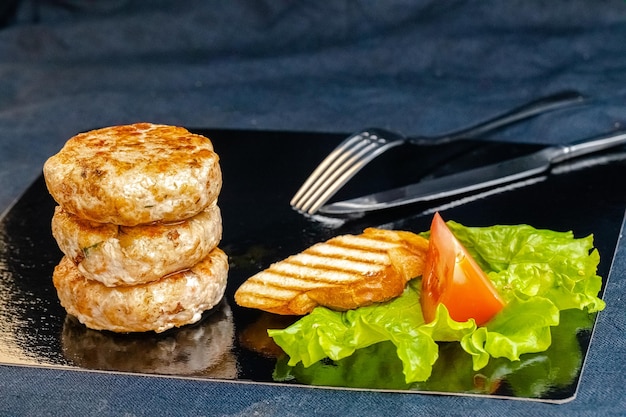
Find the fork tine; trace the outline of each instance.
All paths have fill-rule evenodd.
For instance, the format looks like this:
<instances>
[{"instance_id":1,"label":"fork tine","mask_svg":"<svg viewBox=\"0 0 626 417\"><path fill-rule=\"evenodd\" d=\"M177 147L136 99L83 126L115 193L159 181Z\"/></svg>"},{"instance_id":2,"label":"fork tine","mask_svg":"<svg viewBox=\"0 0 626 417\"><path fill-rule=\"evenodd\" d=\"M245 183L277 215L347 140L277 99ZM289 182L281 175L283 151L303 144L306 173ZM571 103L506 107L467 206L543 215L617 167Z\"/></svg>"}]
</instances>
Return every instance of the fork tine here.
<instances>
[{"instance_id":1,"label":"fork tine","mask_svg":"<svg viewBox=\"0 0 626 417\"><path fill-rule=\"evenodd\" d=\"M379 155L391 148L405 143L405 138L391 132L382 132L378 130L374 133L370 133L369 137L363 138L362 143L367 143L367 146L362 146L359 151L355 153L341 165L334 167L331 174L327 175L323 183L318 182L316 191L310 195L308 199L300 203L298 208L302 211L312 215L322 206L347 182L366 165Z\"/></svg>"},{"instance_id":2,"label":"fork tine","mask_svg":"<svg viewBox=\"0 0 626 417\"><path fill-rule=\"evenodd\" d=\"M365 144L363 137L360 133L349 137L338 145L317 167L307 179L296 193L290 202L290 205L299 209L302 200L307 198L318 186L321 181L333 172L335 166L341 163L351 155L353 146L357 148Z\"/></svg>"},{"instance_id":3,"label":"fork tine","mask_svg":"<svg viewBox=\"0 0 626 417\"><path fill-rule=\"evenodd\" d=\"M336 161L316 183L303 198L300 202L297 208L312 215L322 205L357 172L371 159L370 155L377 154L377 148L380 148L380 144L373 142L368 143L364 141L353 148L341 158Z\"/></svg>"}]
</instances>

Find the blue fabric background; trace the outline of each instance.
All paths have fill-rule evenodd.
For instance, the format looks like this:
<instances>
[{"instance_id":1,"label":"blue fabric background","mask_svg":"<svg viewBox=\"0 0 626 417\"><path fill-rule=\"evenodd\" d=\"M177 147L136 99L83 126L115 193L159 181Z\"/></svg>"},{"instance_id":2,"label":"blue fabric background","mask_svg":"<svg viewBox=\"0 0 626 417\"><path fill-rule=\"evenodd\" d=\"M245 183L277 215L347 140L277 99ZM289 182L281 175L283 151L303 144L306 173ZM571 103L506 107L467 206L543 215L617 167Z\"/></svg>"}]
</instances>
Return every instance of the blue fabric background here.
<instances>
[{"instance_id":1,"label":"blue fabric background","mask_svg":"<svg viewBox=\"0 0 626 417\"><path fill-rule=\"evenodd\" d=\"M108 125L144 121L199 127L289 130L347 133L368 126L388 127L408 134L433 134L463 126L542 95L565 89L577 89L593 98L588 105L550 113L496 135L494 139L549 143L566 142L624 127L626 123L626 2L619 0L574 0L557 2L545 0L473 1L443 0L331 1L313 1L99 0L21 0L0 29L0 213L40 174L42 163L76 132ZM625 290L626 249L621 245L607 291L607 310L601 314L577 400L564 405L472 398L350 392L266 386L0 366L0 415L416 415L545 416L626 415Z\"/></svg>"}]
</instances>

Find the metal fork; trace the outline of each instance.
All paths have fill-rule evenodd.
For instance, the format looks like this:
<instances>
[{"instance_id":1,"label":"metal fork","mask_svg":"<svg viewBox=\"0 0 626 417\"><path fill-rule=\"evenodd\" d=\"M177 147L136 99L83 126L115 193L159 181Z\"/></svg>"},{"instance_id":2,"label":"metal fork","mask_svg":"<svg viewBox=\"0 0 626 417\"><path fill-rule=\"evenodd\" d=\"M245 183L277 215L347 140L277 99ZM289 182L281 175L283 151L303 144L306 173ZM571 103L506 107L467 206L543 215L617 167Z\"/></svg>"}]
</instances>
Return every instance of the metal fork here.
<instances>
[{"instance_id":1,"label":"metal fork","mask_svg":"<svg viewBox=\"0 0 626 417\"><path fill-rule=\"evenodd\" d=\"M322 206L359 171L372 160L389 149L405 143L424 145L437 145L465 138L475 138L536 115L583 102L584 98L580 93L573 91L564 91L535 100L488 120L458 131L438 136L426 136L406 137L398 133L378 128L369 128L351 135L337 146L318 166L306 180L290 201L291 206L302 213L313 214Z\"/></svg>"}]
</instances>

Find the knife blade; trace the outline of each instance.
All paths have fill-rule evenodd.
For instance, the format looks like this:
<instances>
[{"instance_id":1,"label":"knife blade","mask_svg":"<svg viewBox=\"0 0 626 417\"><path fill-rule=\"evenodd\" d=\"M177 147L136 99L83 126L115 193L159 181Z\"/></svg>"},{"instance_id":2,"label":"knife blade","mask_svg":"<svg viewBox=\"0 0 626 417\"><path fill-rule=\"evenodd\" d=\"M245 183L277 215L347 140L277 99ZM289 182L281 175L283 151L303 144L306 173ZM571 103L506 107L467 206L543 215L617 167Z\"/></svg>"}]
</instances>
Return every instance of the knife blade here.
<instances>
[{"instance_id":1,"label":"knife blade","mask_svg":"<svg viewBox=\"0 0 626 417\"><path fill-rule=\"evenodd\" d=\"M321 207L318 212L327 215L342 215L368 212L391 208L418 202L427 202L509 183L520 180L546 172L553 165L580 156L603 150L626 143L626 131L620 131L576 142L566 145L551 146L527 155L437 178L422 181L412 184L347 200L332 203Z\"/></svg>"}]
</instances>

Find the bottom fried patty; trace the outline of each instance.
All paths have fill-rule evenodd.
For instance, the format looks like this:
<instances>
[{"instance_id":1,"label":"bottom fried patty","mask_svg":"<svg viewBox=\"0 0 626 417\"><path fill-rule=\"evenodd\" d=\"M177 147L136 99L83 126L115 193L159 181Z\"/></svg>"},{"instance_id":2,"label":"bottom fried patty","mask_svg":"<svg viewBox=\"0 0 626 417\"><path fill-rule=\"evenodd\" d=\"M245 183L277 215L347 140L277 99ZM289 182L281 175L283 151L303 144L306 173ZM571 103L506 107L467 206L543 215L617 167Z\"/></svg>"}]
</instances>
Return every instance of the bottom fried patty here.
<instances>
[{"instance_id":1,"label":"bottom fried patty","mask_svg":"<svg viewBox=\"0 0 626 417\"><path fill-rule=\"evenodd\" d=\"M221 249L215 248L207 257L189 269L165 276L159 280L150 283L131 286L108 287L98 281L86 279L68 257L63 257L53 274L53 282L62 306L82 323L92 329L119 332L138 332L153 331L159 333L171 328L197 322L201 317L203 312L215 306L222 298L225 290L228 272L228 257Z\"/></svg>"}]
</instances>

